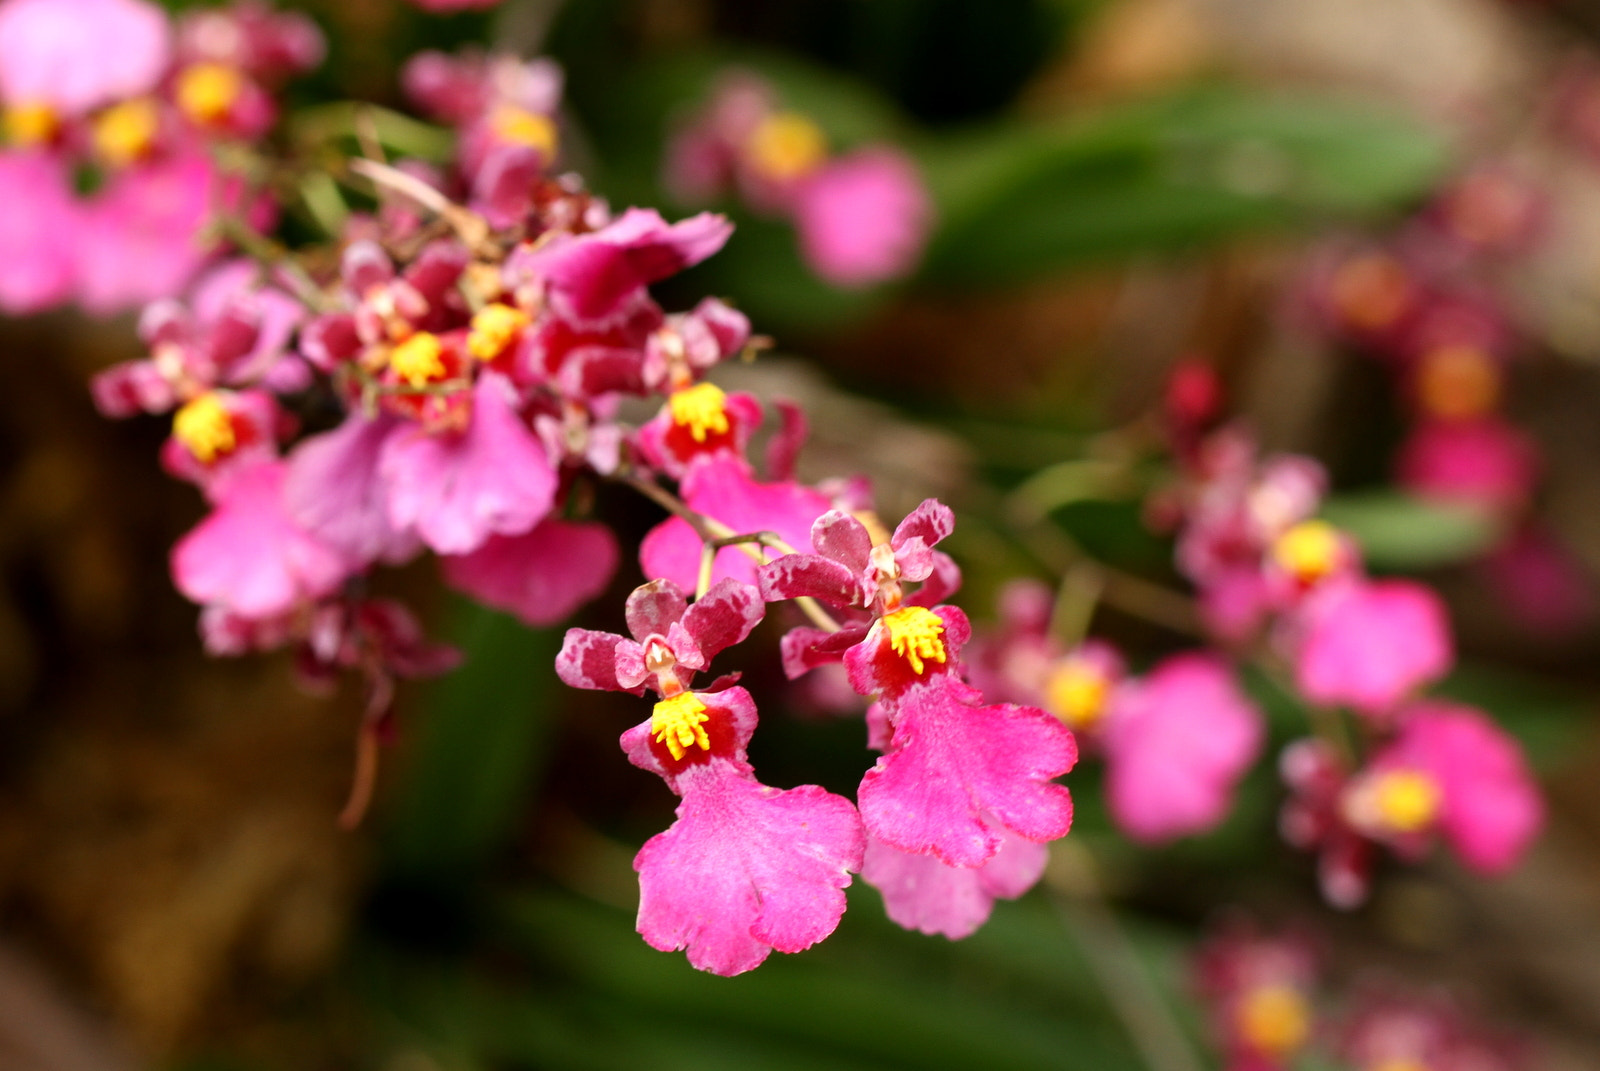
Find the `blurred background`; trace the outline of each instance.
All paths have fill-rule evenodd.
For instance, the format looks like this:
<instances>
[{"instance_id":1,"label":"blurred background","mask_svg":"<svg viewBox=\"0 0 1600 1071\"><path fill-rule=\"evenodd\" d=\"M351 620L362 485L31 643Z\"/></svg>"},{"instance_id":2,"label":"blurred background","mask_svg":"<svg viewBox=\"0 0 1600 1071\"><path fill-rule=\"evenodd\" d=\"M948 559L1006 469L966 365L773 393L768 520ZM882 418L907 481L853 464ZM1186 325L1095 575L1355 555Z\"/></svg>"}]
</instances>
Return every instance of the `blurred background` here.
<instances>
[{"instance_id":1,"label":"blurred background","mask_svg":"<svg viewBox=\"0 0 1600 1071\"><path fill-rule=\"evenodd\" d=\"M821 947L731 980L703 976L635 935L633 851L670 821L672 797L621 759L614 740L638 715L627 699L566 690L550 669L561 631L538 632L445 595L429 565L386 578L469 656L462 671L405 689L374 812L355 834L337 830L362 702L354 686L324 697L300 691L287 656L208 660L165 566L169 547L203 512L198 495L158 471L161 421L104 422L85 389L93 371L142 354L130 318L96 321L66 311L0 325L0 1065L27 1071L568 1068L1060 1068L1107 1071L1221 1066L1202 1042L1198 1064L1155 1063L1138 1036L1141 1000L1173 1011L1182 1032L1204 1038L1189 967L1200 936L1230 910L1315 931L1334 985L1391 984L1448 998L1522 1041L1528 1068L1600 1068L1600 758L1594 729L1600 662L1593 608L1600 528L1600 8L1550 0L512 0L494 13L438 17L377 0L308 5L330 40L328 63L292 90L294 104L356 97L403 108L394 72L414 50L484 40L564 65L568 162L613 202L691 211L662 181L664 151L731 67L757 72L839 146L892 141L914 156L937 220L917 268L888 285L840 289L806 269L787 224L724 200L740 227L724 254L670 282L667 306L725 294L776 344L724 382L804 401L814 421L801 477L869 473L886 517L937 494L962 518L949 547L968 575L962 605L982 620L1006 578L1052 575L1050 531L1133 573L1178 589L1169 540L1149 532L1139 490L1057 466L1101 457L1156 407L1177 361L1205 362L1266 447L1314 454L1333 472L1331 515L1362 537L1374 569L1421 574L1449 599L1463 656L1445 691L1486 706L1528 747L1549 789L1551 822L1529 860L1508 879L1470 879L1445 860L1383 873L1370 906L1339 915L1318 902L1310 863L1277 838L1278 782L1269 762L1254 773L1224 829L1161 851L1135 850L1109 829L1092 769L1070 775L1080 815L1043 885L963 943L901 932L859 882L840 931ZM1463 337L1487 322L1507 355L1492 411L1539 459L1511 494L1455 494L1397 463L1416 428L1411 384L1385 354L1381 312L1410 287L1446 293ZM791 707L774 658L748 673L768 715L751 756L767 781L851 790L863 766L860 724ZM1183 633L1106 608L1094 625L1143 660L1193 643ZM610 630L638 569L629 563L579 623ZM1294 701L1258 681L1279 740L1296 731ZM603 513L636 536L659 518L621 495Z\"/></svg>"}]
</instances>

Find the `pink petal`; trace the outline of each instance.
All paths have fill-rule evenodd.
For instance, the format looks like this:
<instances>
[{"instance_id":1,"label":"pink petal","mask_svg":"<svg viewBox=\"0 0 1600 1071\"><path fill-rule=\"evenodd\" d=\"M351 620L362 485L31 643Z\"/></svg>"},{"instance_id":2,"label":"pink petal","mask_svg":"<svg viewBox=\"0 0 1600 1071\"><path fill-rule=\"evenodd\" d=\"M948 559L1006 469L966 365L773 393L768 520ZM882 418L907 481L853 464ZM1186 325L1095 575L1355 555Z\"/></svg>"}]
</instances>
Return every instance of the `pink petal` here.
<instances>
[{"instance_id":1,"label":"pink petal","mask_svg":"<svg viewBox=\"0 0 1600 1071\"><path fill-rule=\"evenodd\" d=\"M703 779L683 795L674 825L645 843L633 862L641 880L637 930L651 946L664 951L687 950L689 962L698 969L728 977L758 966L771 951L800 952L833 933L847 905L843 893L862 860L863 838L859 819L849 801L811 785L782 792L730 772L716 779Z\"/></svg>"},{"instance_id":2,"label":"pink petal","mask_svg":"<svg viewBox=\"0 0 1600 1071\"><path fill-rule=\"evenodd\" d=\"M977 867L998 852L1003 828L1038 842L1065 836L1071 824L1072 802L1067 788L1050 782L1076 764L1077 748L1071 733L1057 720L1038 708L1005 705L981 706L982 694L946 674L904 692L892 713L895 726L890 749L864 777L858 796L863 819L871 834L906 852L932 852L951 865Z\"/></svg>"},{"instance_id":3,"label":"pink petal","mask_svg":"<svg viewBox=\"0 0 1600 1071\"><path fill-rule=\"evenodd\" d=\"M336 591L353 569L343 557L292 523L281 500L286 467L280 462L268 462L235 474L226 484L214 511L173 548L172 567L176 585L190 599L249 618L262 619L286 613L301 603Z\"/></svg>"},{"instance_id":4,"label":"pink petal","mask_svg":"<svg viewBox=\"0 0 1600 1071\"><path fill-rule=\"evenodd\" d=\"M7 206L0 214L0 311L13 315L31 313L62 303L72 295L74 264L73 254L78 227L78 208L71 192L71 178L61 160L42 152L4 151L0 153L0 204Z\"/></svg>"},{"instance_id":5,"label":"pink petal","mask_svg":"<svg viewBox=\"0 0 1600 1071\"><path fill-rule=\"evenodd\" d=\"M389 517L396 528L414 529L424 543L443 554L463 554L478 548L492 534L517 535L528 531L549 513L556 488L557 479L538 440L512 407L505 381L490 373L483 373L474 391L472 419L465 432L432 434L419 428L393 435L384 443L379 470L390 488Z\"/></svg>"},{"instance_id":6,"label":"pink petal","mask_svg":"<svg viewBox=\"0 0 1600 1071\"><path fill-rule=\"evenodd\" d=\"M1307 699L1323 705L1346 704L1362 713L1375 716L1383 714L1411 692L1445 675L1453 661L1453 646L1446 609L1436 594L1421 584L1403 580L1356 582L1319 593L1304 604L1294 658L1298 687Z\"/></svg>"},{"instance_id":7,"label":"pink petal","mask_svg":"<svg viewBox=\"0 0 1600 1071\"><path fill-rule=\"evenodd\" d=\"M757 569L757 578L762 598L770 602L810 596L836 609L863 605L860 574L832 559L821 555L792 554L781 557Z\"/></svg>"},{"instance_id":8,"label":"pink petal","mask_svg":"<svg viewBox=\"0 0 1600 1071\"><path fill-rule=\"evenodd\" d=\"M625 605L625 618L630 632L636 640L642 642L652 634L665 635L672 624L681 620L688 606L688 601L682 589L670 580L653 580L630 593Z\"/></svg>"},{"instance_id":9,"label":"pink petal","mask_svg":"<svg viewBox=\"0 0 1600 1071\"><path fill-rule=\"evenodd\" d=\"M490 606L513 613L530 626L543 626L561 621L586 602L603 592L616 568L620 549L606 525L548 518L526 533L514 536L492 535L476 550L460 556L442 557L445 578L451 585Z\"/></svg>"},{"instance_id":10,"label":"pink petal","mask_svg":"<svg viewBox=\"0 0 1600 1071\"><path fill-rule=\"evenodd\" d=\"M723 579L715 584L689 607L681 619L681 626L692 638L707 663L723 650L744 640L763 618L765 606L758 591L753 587L732 579Z\"/></svg>"},{"instance_id":11,"label":"pink petal","mask_svg":"<svg viewBox=\"0 0 1600 1071\"><path fill-rule=\"evenodd\" d=\"M1142 842L1156 842L1209 830L1225 819L1238 781L1259 755L1265 734L1261 713L1240 691L1226 665L1214 657L1190 653L1167 659L1142 680L1124 683L1114 695L1103 734L1107 768L1106 790L1111 817L1127 835Z\"/></svg>"},{"instance_id":12,"label":"pink petal","mask_svg":"<svg viewBox=\"0 0 1600 1071\"><path fill-rule=\"evenodd\" d=\"M900 151L882 146L863 149L832 161L804 182L798 192L795 214L802 256L815 273L837 286L858 288L910 273L920 257L933 223L933 204L914 162Z\"/></svg>"},{"instance_id":13,"label":"pink petal","mask_svg":"<svg viewBox=\"0 0 1600 1071\"><path fill-rule=\"evenodd\" d=\"M980 867L951 867L932 854L915 854L902 851L868 835L861 876L882 893L888 917L904 928L960 940L976 931L990 916L995 898L1013 899L1025 893L1042 875L1049 858L1048 847L1004 831L996 854Z\"/></svg>"},{"instance_id":14,"label":"pink petal","mask_svg":"<svg viewBox=\"0 0 1600 1071\"><path fill-rule=\"evenodd\" d=\"M816 520L811 531L811 541L818 554L831 559L858 575L869 569L872 539L866 528L859 520L842 510L830 510Z\"/></svg>"},{"instance_id":15,"label":"pink petal","mask_svg":"<svg viewBox=\"0 0 1600 1071\"><path fill-rule=\"evenodd\" d=\"M618 646L629 642L623 637L613 633L576 628L568 630L555 664L558 677L569 686L584 689L616 691L630 691L637 695L644 692L643 684L628 688L620 683L618 677Z\"/></svg>"},{"instance_id":16,"label":"pink petal","mask_svg":"<svg viewBox=\"0 0 1600 1071\"><path fill-rule=\"evenodd\" d=\"M415 534L393 526L388 513L388 485L380 474L380 460L389 439L405 430L404 422L386 414L370 421L355 409L337 429L304 439L288 457L289 471L285 486L285 506L296 522L341 553L364 566L380 560L396 564L410 558L419 547Z\"/></svg>"},{"instance_id":17,"label":"pink petal","mask_svg":"<svg viewBox=\"0 0 1600 1071\"><path fill-rule=\"evenodd\" d=\"M71 118L117 100L140 95L153 89L167 68L171 52L171 33L166 14L156 5L136 0L11 0L0 6L0 98L10 105L43 104Z\"/></svg>"}]
</instances>

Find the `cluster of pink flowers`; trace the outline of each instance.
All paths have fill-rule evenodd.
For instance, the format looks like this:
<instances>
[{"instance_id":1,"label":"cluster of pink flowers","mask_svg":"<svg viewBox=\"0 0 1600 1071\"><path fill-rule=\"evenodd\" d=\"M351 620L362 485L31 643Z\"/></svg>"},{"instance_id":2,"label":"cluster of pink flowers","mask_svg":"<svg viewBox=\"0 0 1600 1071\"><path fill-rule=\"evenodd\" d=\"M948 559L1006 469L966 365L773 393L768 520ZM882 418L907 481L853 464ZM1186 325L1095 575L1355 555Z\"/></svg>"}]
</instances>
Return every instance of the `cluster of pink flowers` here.
<instances>
[{"instance_id":1,"label":"cluster of pink flowers","mask_svg":"<svg viewBox=\"0 0 1600 1071\"><path fill-rule=\"evenodd\" d=\"M320 64L324 47L320 32L303 15L274 12L253 0L242 0L231 8L196 10L174 22L147 0L8 0L0 6L0 96L6 147L0 151L0 198L9 206L0 225L0 311L27 314L74 300L93 313L114 313L179 293L222 245L210 228L219 213L231 213L259 227L270 221L273 206L238 173L219 166L214 151L223 144L249 145L267 133L277 116L272 93L285 79ZM98 174L98 188L84 197L75 192L76 175L86 168Z\"/></svg>"},{"instance_id":2,"label":"cluster of pink flowers","mask_svg":"<svg viewBox=\"0 0 1600 1071\"><path fill-rule=\"evenodd\" d=\"M764 460L749 450L768 409L707 379L718 363L760 347L745 316L715 297L669 314L649 288L720 251L733 226L710 212L671 223L649 208L612 209L561 172L560 70L547 60L424 52L407 64L404 86L420 108L459 134L452 166L356 159L349 168L379 195L375 212L350 214L335 259L277 254L212 263L179 298L166 293L203 267L205 252L155 292L139 323L149 356L102 372L92 393L106 415L172 414L163 467L200 488L210 512L172 551L175 586L200 606L203 641L217 655L293 646L310 681L355 669L371 687L361 753L370 756L388 722L395 679L446 671L458 655L430 641L405 606L370 595L371 573L433 551L447 584L536 626L557 623L606 589L623 553L610 529L590 516L598 485L626 485L669 512L638 547L643 578L623 609L628 634L570 629L556 664L569 686L654 696L648 717L620 737L624 754L679 796L676 821L638 852L641 935L702 969L729 976L826 938L838 925L854 873L881 891L889 916L907 928L962 938L1042 877L1049 843L1069 832L1074 804L1058 779L1076 765L1079 738L1106 763L1109 812L1133 839L1154 843L1215 828L1265 743L1265 723L1227 658L1267 649L1315 709L1353 711L1363 755L1324 734L1288 750L1285 834L1322 852L1324 889L1340 905L1363 895L1376 844L1411 858L1439 834L1478 870L1508 867L1540 823L1540 800L1515 745L1481 712L1418 697L1454 660L1444 607L1423 585L1367 577L1355 542L1315 517L1325 478L1307 458L1261 458L1237 431L1204 432L1218 400L1204 374L1191 374L1174 396L1191 425L1177 438L1183 481L1162 501L1218 649L1179 653L1136 675L1108 644L1053 639L1049 592L1024 582L1007 590L999 633L974 643L967 615L951 602L962 574L938 545L955 529L952 510L930 498L888 530L860 478L808 485L794 476L807 419L795 405L774 403ZM813 123L778 109L764 84L731 80L674 153L678 185L706 194L730 183L763 210L793 214L819 273L842 284L864 283L909 270L928 226L926 196L907 161L878 147L831 159ZM194 137L257 138L273 117L263 81L314 63L321 40L302 22L243 7L183 22L172 55L75 97L0 78L8 102L42 100L32 160L98 143L110 115L135 104L155 118L127 167L165 166ZM772 603L787 603L781 662L790 679L832 672L860 699L874 761L851 800L816 786L765 786L746 757L758 710L734 672L695 688L697 674L749 637ZM138 16L163 43L167 25L131 0L92 0ZM0 21L43 7L89 0L4 0ZM357 816L371 784L366 762L349 810Z\"/></svg>"},{"instance_id":3,"label":"cluster of pink flowers","mask_svg":"<svg viewBox=\"0 0 1600 1071\"><path fill-rule=\"evenodd\" d=\"M1334 1001L1322 988L1323 959L1317 942L1304 931L1267 932L1245 919L1232 919L1216 928L1196 953L1194 968L1195 989L1208 1014L1212 1035L1224 1057L1226 1071L1288 1071L1312 1053L1333 1059L1353 1071L1514 1071L1528 1066L1527 1046L1483 1027L1447 997L1418 995L1391 984L1362 984L1348 1000Z\"/></svg>"},{"instance_id":4,"label":"cluster of pink flowers","mask_svg":"<svg viewBox=\"0 0 1600 1071\"><path fill-rule=\"evenodd\" d=\"M1529 251L1540 238L1546 197L1510 165L1487 161L1461 174L1388 243L1349 243L1325 249L1313 266L1308 294L1317 321L1337 339L1387 366L1412 425L1394 460L1397 484L1426 500L1478 510L1507 533L1485 562L1487 577L1525 625L1554 633L1572 630L1594 612L1582 573L1565 550L1533 520L1531 507L1542 464L1538 444L1503 415L1504 400L1521 345L1512 304L1498 281L1506 264Z\"/></svg>"},{"instance_id":5,"label":"cluster of pink flowers","mask_svg":"<svg viewBox=\"0 0 1600 1071\"><path fill-rule=\"evenodd\" d=\"M1403 857L1414 858L1440 833L1466 864L1485 873L1503 872L1515 862L1543 821L1540 794L1517 744L1482 711L1418 696L1423 689L1443 678L1455 661L1446 607L1432 590L1415 581L1366 576L1357 544L1350 536L1315 516L1326 483L1321 468L1308 458L1282 455L1258 460L1250 441L1229 427L1202 439L1190 458L1187 483L1164 507L1179 514L1177 565L1198 587L1203 620L1220 641L1246 653L1265 645L1268 659L1283 666L1296 695L1334 725L1345 710L1366 748L1363 760L1339 733L1300 740L1284 751L1281 769L1292 793L1281 820L1284 834L1294 845L1320 851L1322 889L1332 904L1349 907L1366 898L1376 845L1386 845Z\"/></svg>"},{"instance_id":6,"label":"cluster of pink flowers","mask_svg":"<svg viewBox=\"0 0 1600 1071\"><path fill-rule=\"evenodd\" d=\"M782 107L775 89L758 75L738 69L722 75L704 108L676 128L667 149L665 183L670 195L686 204L703 204L732 193L755 212L793 220L803 261L822 279L838 287L863 287L907 275L917 266L933 222L932 204L915 161L888 143L865 144L832 156L825 132L811 117Z\"/></svg>"}]
</instances>

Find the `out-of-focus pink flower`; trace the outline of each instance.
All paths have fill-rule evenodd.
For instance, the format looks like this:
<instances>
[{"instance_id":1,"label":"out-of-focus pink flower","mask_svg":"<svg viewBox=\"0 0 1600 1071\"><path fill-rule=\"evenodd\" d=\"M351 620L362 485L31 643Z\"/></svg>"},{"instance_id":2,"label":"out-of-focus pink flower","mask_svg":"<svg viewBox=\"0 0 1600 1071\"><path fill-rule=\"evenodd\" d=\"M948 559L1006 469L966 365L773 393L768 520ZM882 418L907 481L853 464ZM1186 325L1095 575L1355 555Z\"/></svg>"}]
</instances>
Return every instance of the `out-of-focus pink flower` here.
<instances>
[{"instance_id":1,"label":"out-of-focus pink flower","mask_svg":"<svg viewBox=\"0 0 1600 1071\"><path fill-rule=\"evenodd\" d=\"M743 392L727 394L714 384L704 382L672 392L658 415L640 427L636 439L639 450L649 465L680 479L694 458L721 453L743 459L749 438L762 422L761 406L754 396Z\"/></svg>"},{"instance_id":2,"label":"out-of-focus pink flower","mask_svg":"<svg viewBox=\"0 0 1600 1071\"><path fill-rule=\"evenodd\" d=\"M83 205L76 250L78 299L87 311L98 314L114 313L178 294L217 248L204 234L214 212L231 198L230 186L206 155L192 154L137 166L112 174L103 190Z\"/></svg>"},{"instance_id":3,"label":"out-of-focus pink flower","mask_svg":"<svg viewBox=\"0 0 1600 1071\"><path fill-rule=\"evenodd\" d=\"M384 440L378 472L389 488L388 506L390 521L397 529L414 531L423 542L442 554L463 554L479 548L492 534L517 535L528 531L549 513L556 487L556 476L537 437L523 422L513 406L509 385L499 375L482 373L472 394L472 418L464 431L432 433L422 428L403 428Z\"/></svg>"},{"instance_id":4,"label":"out-of-focus pink flower","mask_svg":"<svg viewBox=\"0 0 1600 1071\"><path fill-rule=\"evenodd\" d=\"M1492 875L1511 869L1543 824L1544 808L1538 786L1517 743L1479 709L1431 700L1411 706L1402 713L1398 734L1346 791L1345 808L1359 826L1408 835L1438 829L1462 861L1475 870Z\"/></svg>"},{"instance_id":5,"label":"out-of-focus pink flower","mask_svg":"<svg viewBox=\"0 0 1600 1071\"><path fill-rule=\"evenodd\" d=\"M732 233L732 225L723 217L706 212L670 225L654 210L631 208L606 227L584 235L562 235L538 247L520 248L507 263L507 275L521 271L544 279L554 312L579 327L603 327L627 318L640 303L649 301L646 286L702 261L719 250Z\"/></svg>"},{"instance_id":6,"label":"out-of-focus pink flower","mask_svg":"<svg viewBox=\"0 0 1600 1071\"><path fill-rule=\"evenodd\" d=\"M886 146L874 146L837 158L815 171L800 185L794 206L801 253L809 267L825 280L839 287L862 287L906 275L916 267L933 224L933 204L914 161L903 152Z\"/></svg>"},{"instance_id":7,"label":"out-of-focus pink flower","mask_svg":"<svg viewBox=\"0 0 1600 1071\"><path fill-rule=\"evenodd\" d=\"M0 6L0 102L9 108L43 106L63 117L76 117L100 106L151 91L167 69L171 53L171 30L165 13L158 6L138 0L9 0Z\"/></svg>"},{"instance_id":8,"label":"out-of-focus pink flower","mask_svg":"<svg viewBox=\"0 0 1600 1071\"><path fill-rule=\"evenodd\" d=\"M1396 1068L1435 1068L1447 1071L1525 1071L1529 1066L1524 1040L1490 1031L1480 1016L1466 1014L1463 1009L1438 996L1420 997L1372 987L1359 997L1337 1040L1337 1052L1354 1071L1384 1071Z\"/></svg>"},{"instance_id":9,"label":"out-of-focus pink flower","mask_svg":"<svg viewBox=\"0 0 1600 1071\"><path fill-rule=\"evenodd\" d=\"M322 34L314 22L302 12L273 10L269 5L253 0L237 0L228 7L185 11L178 25L178 54L184 62L208 62L224 64L269 81L312 70L320 64L327 48Z\"/></svg>"},{"instance_id":10,"label":"out-of-focus pink flower","mask_svg":"<svg viewBox=\"0 0 1600 1071\"><path fill-rule=\"evenodd\" d=\"M1574 555L1551 535L1530 524L1493 551L1480 563L1481 571L1493 591L1497 605L1504 606L1519 625L1542 637L1569 637L1594 620L1596 609L1594 582Z\"/></svg>"},{"instance_id":11,"label":"out-of-focus pink flower","mask_svg":"<svg viewBox=\"0 0 1600 1071\"><path fill-rule=\"evenodd\" d=\"M1195 957L1196 988L1209 1010L1213 1029L1227 1057L1227 1071L1278 1071L1291 1065L1314 1035L1316 1023L1311 999L1318 975L1317 956L1308 939L1299 933L1267 934L1245 920L1234 920L1207 938Z\"/></svg>"},{"instance_id":12,"label":"out-of-focus pink flower","mask_svg":"<svg viewBox=\"0 0 1600 1071\"><path fill-rule=\"evenodd\" d=\"M1382 717L1417 689L1442 677L1453 664L1454 651L1447 613L1439 597L1422 584L1404 580L1352 580L1317 591L1303 603L1286 630L1299 690L1311 702L1323 705L1347 705L1366 716Z\"/></svg>"},{"instance_id":13,"label":"out-of-focus pink flower","mask_svg":"<svg viewBox=\"0 0 1600 1071\"><path fill-rule=\"evenodd\" d=\"M601 524L548 518L526 533L512 536L492 535L476 550L464 555L442 557L442 567L448 583L487 605L513 613L529 625L542 626L557 623L604 590L616 568L620 551L610 529Z\"/></svg>"},{"instance_id":14,"label":"out-of-focus pink flower","mask_svg":"<svg viewBox=\"0 0 1600 1071\"><path fill-rule=\"evenodd\" d=\"M176 585L189 599L250 619L273 618L337 590L352 570L350 562L294 524L284 508L282 490L286 466L273 460L236 473L219 490L215 510L173 548L171 564Z\"/></svg>"},{"instance_id":15,"label":"out-of-focus pink flower","mask_svg":"<svg viewBox=\"0 0 1600 1071\"><path fill-rule=\"evenodd\" d=\"M1192 653L1170 657L1142 679L1123 682L1116 690L1105 718L1102 738L1107 767L1107 801L1112 818L1123 831L1139 841L1155 842L1211 830L1226 817L1238 781L1260 753L1265 727L1259 710L1239 689L1227 667L1218 658Z\"/></svg>"},{"instance_id":16,"label":"out-of-focus pink flower","mask_svg":"<svg viewBox=\"0 0 1600 1071\"><path fill-rule=\"evenodd\" d=\"M1469 421L1428 421L1415 428L1401 447L1396 462L1398 482L1422 497L1442 502L1469 505L1497 512L1517 510L1528 501L1538 474L1540 456L1532 440L1499 417L1487 416Z\"/></svg>"},{"instance_id":17,"label":"out-of-focus pink flower","mask_svg":"<svg viewBox=\"0 0 1600 1071\"><path fill-rule=\"evenodd\" d=\"M889 918L903 927L956 940L969 936L989 919L995 899L1015 899L1029 890L1040 879L1049 860L1048 846L1019 836L1000 826L1001 843L995 854L979 867L958 867L947 864L933 854L916 854L903 851L868 835L861 879L881 891Z\"/></svg>"},{"instance_id":18,"label":"out-of-focus pink flower","mask_svg":"<svg viewBox=\"0 0 1600 1071\"><path fill-rule=\"evenodd\" d=\"M370 420L358 410L351 413L339 427L301 441L289 455L284 505L297 523L362 568L380 560L396 565L412 557L421 546L416 532L397 525L389 518L389 487L379 468L387 441L404 427L400 418L384 413Z\"/></svg>"},{"instance_id":19,"label":"out-of-focus pink flower","mask_svg":"<svg viewBox=\"0 0 1600 1071\"><path fill-rule=\"evenodd\" d=\"M272 394L259 390L237 391L209 391L190 400L175 414L172 434L163 445L160 460L169 473L203 487L214 501L220 484L235 472L276 458L279 440L293 434L293 421L281 410Z\"/></svg>"},{"instance_id":20,"label":"out-of-focus pink flower","mask_svg":"<svg viewBox=\"0 0 1600 1071\"><path fill-rule=\"evenodd\" d=\"M0 204L7 206L0 214L0 311L14 315L38 311L65 302L73 292L76 265L73 254L79 240L79 209L72 195L66 166L58 157L35 151L0 151Z\"/></svg>"}]
</instances>

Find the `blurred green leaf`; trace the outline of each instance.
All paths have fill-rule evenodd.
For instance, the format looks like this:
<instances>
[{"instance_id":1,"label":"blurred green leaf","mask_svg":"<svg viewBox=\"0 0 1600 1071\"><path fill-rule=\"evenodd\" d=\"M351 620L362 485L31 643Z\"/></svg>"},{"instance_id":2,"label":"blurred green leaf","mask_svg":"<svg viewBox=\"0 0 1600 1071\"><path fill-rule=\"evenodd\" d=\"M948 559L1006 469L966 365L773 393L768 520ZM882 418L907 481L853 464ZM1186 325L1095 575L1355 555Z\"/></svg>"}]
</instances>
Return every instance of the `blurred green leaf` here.
<instances>
[{"instance_id":1,"label":"blurred green leaf","mask_svg":"<svg viewBox=\"0 0 1600 1071\"><path fill-rule=\"evenodd\" d=\"M1271 99L1219 88L1128 106L1072 122L991 127L924 146L922 157L943 221L923 267L929 281L973 286L1010 282L1095 258L1194 245L1245 229L1278 226L1328 213L1368 212L1396 205L1424 191L1446 163L1443 140L1413 122L1324 101Z\"/></svg>"},{"instance_id":2,"label":"blurred green leaf","mask_svg":"<svg viewBox=\"0 0 1600 1071\"><path fill-rule=\"evenodd\" d=\"M549 727L547 697L560 689L553 667L560 640L554 630L530 630L514 618L460 599L451 635L467 656L462 666L433 685L403 794L390 830L392 860L403 870L443 870L479 862L498 846L512 826L519 806L534 786Z\"/></svg>"},{"instance_id":3,"label":"blurred green leaf","mask_svg":"<svg viewBox=\"0 0 1600 1071\"><path fill-rule=\"evenodd\" d=\"M1486 709L1518 739L1535 765L1548 770L1576 757L1574 746L1582 734L1591 733L1598 704L1594 695L1566 683L1528 673L1474 663L1461 665L1435 689L1439 695Z\"/></svg>"},{"instance_id":4,"label":"blurred green leaf","mask_svg":"<svg viewBox=\"0 0 1600 1071\"><path fill-rule=\"evenodd\" d=\"M1426 502L1401 492L1388 490L1334 495L1323 502L1322 515L1333 524L1350 532L1360 543L1364 557L1371 566L1385 570L1416 570L1452 564L1475 558L1491 548L1502 534L1499 525L1480 511Z\"/></svg>"}]
</instances>

